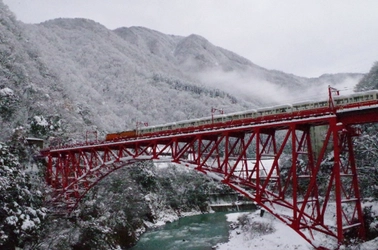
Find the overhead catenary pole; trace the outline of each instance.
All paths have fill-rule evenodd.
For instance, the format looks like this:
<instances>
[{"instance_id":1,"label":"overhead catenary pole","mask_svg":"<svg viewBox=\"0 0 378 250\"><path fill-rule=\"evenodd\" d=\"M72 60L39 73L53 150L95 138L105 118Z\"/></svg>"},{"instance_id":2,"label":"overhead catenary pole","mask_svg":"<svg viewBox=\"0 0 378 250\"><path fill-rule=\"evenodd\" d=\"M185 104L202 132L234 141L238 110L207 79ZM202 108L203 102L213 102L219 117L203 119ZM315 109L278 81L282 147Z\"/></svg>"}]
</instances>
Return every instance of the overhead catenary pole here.
<instances>
[{"instance_id":1,"label":"overhead catenary pole","mask_svg":"<svg viewBox=\"0 0 378 250\"><path fill-rule=\"evenodd\" d=\"M140 128L144 126L144 127L148 127L148 122L144 122L138 121L136 123L136 134L139 135L139 132Z\"/></svg>"},{"instance_id":2,"label":"overhead catenary pole","mask_svg":"<svg viewBox=\"0 0 378 250\"><path fill-rule=\"evenodd\" d=\"M338 89L334 88L329 85L328 86L329 103L329 106L333 112L334 110L335 112L335 106L333 98L333 94L339 95L340 93Z\"/></svg>"},{"instance_id":3,"label":"overhead catenary pole","mask_svg":"<svg viewBox=\"0 0 378 250\"><path fill-rule=\"evenodd\" d=\"M212 107L211 109L212 123L213 125L214 121L214 114L217 110L220 114L224 114L224 113L223 109L219 109L215 108Z\"/></svg>"}]
</instances>

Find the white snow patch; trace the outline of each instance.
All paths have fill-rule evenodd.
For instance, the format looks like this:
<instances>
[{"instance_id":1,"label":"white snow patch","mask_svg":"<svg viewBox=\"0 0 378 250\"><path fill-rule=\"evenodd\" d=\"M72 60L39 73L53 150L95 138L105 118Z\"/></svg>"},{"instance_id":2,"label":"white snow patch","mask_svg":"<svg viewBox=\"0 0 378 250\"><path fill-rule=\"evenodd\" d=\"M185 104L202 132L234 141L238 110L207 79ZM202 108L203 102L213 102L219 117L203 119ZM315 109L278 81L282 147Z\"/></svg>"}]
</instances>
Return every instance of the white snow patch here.
<instances>
[{"instance_id":1,"label":"white snow patch","mask_svg":"<svg viewBox=\"0 0 378 250\"><path fill-rule=\"evenodd\" d=\"M48 122L46 120L43 116L34 116L34 119L38 125L43 126L48 126Z\"/></svg>"},{"instance_id":2,"label":"white snow patch","mask_svg":"<svg viewBox=\"0 0 378 250\"><path fill-rule=\"evenodd\" d=\"M10 216L6 218L6 223L9 225L16 225L17 221L18 223L18 218L15 216Z\"/></svg>"},{"instance_id":3,"label":"white snow patch","mask_svg":"<svg viewBox=\"0 0 378 250\"><path fill-rule=\"evenodd\" d=\"M260 217L259 212L247 213L249 217L252 216L254 221L270 224L274 228L274 232L265 234L261 234L242 231L240 228L234 229L230 232L230 242L218 244L214 249L221 250L234 250L236 249L241 250L260 249L273 250L277 249L298 250L311 250L314 248L293 230L269 214L265 213L264 217ZM231 222L236 222L239 216L246 213L233 213L227 215L227 220Z\"/></svg>"},{"instance_id":4,"label":"white snow patch","mask_svg":"<svg viewBox=\"0 0 378 250\"><path fill-rule=\"evenodd\" d=\"M27 216L27 218L23 221L22 226L21 225L22 230L27 231L25 230L31 229L35 227L35 223L31 220L30 221L29 216Z\"/></svg>"},{"instance_id":5,"label":"white snow patch","mask_svg":"<svg viewBox=\"0 0 378 250\"><path fill-rule=\"evenodd\" d=\"M6 87L2 89L0 89L0 95L3 96L10 96L14 95L14 91L11 89L7 87Z\"/></svg>"}]
</instances>

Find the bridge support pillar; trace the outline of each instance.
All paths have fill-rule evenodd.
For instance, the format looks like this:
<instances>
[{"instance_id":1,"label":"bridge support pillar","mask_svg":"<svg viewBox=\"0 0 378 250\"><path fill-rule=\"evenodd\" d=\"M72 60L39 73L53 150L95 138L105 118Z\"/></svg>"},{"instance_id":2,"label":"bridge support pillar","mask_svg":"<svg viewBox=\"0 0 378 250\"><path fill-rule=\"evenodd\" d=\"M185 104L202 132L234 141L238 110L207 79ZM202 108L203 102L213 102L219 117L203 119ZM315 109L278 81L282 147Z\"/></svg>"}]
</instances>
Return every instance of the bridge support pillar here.
<instances>
[{"instance_id":1,"label":"bridge support pillar","mask_svg":"<svg viewBox=\"0 0 378 250\"><path fill-rule=\"evenodd\" d=\"M92 187L110 173L122 167L139 161L163 159L189 166L203 173L211 173L214 178L223 182L260 205L264 210L269 212L292 228L317 249L324 243L314 241L318 235L327 236L333 244L344 244L354 237L363 239L365 234L353 147L352 137L357 134L353 127L345 125L339 121L336 115L319 116L303 119L285 120L273 123L245 124L243 126L201 131L193 133L180 133L169 138L143 138L143 140L126 140L121 142L79 147L65 148L48 151L47 157L48 163L46 181L55 191L54 201L65 203L71 211ZM314 149L315 134L310 131L317 126L322 126L323 143ZM326 218L330 213L336 220L332 217Z\"/></svg>"},{"instance_id":2,"label":"bridge support pillar","mask_svg":"<svg viewBox=\"0 0 378 250\"><path fill-rule=\"evenodd\" d=\"M337 228L337 237L339 245L350 242L349 241L353 238L365 239L365 234L363 217L360 194L357 175L357 169L354 156L352 137L358 134L354 128L350 126L345 127L340 123L331 123L333 133L334 157L334 162L333 173L335 185L336 218Z\"/></svg>"}]
</instances>

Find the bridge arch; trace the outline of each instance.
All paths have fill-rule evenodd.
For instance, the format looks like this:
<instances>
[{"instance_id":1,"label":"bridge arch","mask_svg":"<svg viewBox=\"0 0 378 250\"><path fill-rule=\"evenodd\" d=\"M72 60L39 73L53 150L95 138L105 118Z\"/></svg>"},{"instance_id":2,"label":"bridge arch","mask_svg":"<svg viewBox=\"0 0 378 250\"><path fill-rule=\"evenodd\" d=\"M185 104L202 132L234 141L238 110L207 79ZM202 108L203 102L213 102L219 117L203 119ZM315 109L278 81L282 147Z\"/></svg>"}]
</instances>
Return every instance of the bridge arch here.
<instances>
[{"instance_id":1,"label":"bridge arch","mask_svg":"<svg viewBox=\"0 0 378 250\"><path fill-rule=\"evenodd\" d=\"M67 169L68 155L63 158L54 159L53 162L48 163L52 164L45 178L47 184L53 187L51 194L50 204L53 204L53 210L57 213L70 213L76 208L89 191L108 175L121 168L139 162L146 160L130 159L130 158L111 160L87 169L84 171L75 172L75 168L71 174L64 169Z\"/></svg>"},{"instance_id":2,"label":"bridge arch","mask_svg":"<svg viewBox=\"0 0 378 250\"><path fill-rule=\"evenodd\" d=\"M202 131L194 130L190 132L149 137L132 138L127 140L102 142L91 145L72 145L67 147L47 150L43 152L47 160L46 182L55 190L54 201L66 204L68 209L72 209L88 191L92 187L107 175L124 166L143 160L168 161L182 164L216 178L257 203L296 231L316 248L323 244L316 241L316 234L327 235L337 245L342 244L348 231L353 230L357 231L359 237L364 238L364 230L356 169L353 153L352 137L358 134L354 127L343 123L336 115L326 115L297 120L286 120L278 122L251 124ZM318 151L313 149L314 136L310 129L320 126L325 126L323 143ZM284 169L281 163L282 155L289 153L292 162ZM324 170L324 161L329 163L327 173L322 175L323 181L319 182L319 176ZM328 221L326 216L331 209L337 221ZM264 165L263 160L270 156L273 162L268 166ZM252 151L256 159L253 163L249 157Z\"/></svg>"}]
</instances>

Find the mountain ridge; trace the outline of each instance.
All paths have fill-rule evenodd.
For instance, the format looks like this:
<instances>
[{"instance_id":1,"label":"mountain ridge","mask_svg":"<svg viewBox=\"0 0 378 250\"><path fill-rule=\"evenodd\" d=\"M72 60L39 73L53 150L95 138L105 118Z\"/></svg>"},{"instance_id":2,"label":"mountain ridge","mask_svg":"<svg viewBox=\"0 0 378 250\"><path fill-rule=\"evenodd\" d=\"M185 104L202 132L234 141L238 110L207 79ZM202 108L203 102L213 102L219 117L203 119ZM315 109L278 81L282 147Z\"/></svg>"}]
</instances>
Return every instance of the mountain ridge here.
<instances>
[{"instance_id":1,"label":"mountain ridge","mask_svg":"<svg viewBox=\"0 0 378 250\"><path fill-rule=\"evenodd\" d=\"M1 64L2 89L6 87L12 90L19 101L13 105L11 114L3 114L0 122L10 129L1 133L3 137L10 134L12 129L21 124L28 129L31 135L43 137L64 135L75 139L82 138L86 130L96 130L102 134L134 128L137 121L147 122L151 125L209 116L212 107L222 109L227 113L290 101L300 96L309 99L305 94L316 89L326 92L326 84L330 82L337 85L347 80L357 82L364 74L342 74L320 78L307 78L285 73L277 70L269 70L254 64L247 59L227 50L214 45L205 38L194 34L185 37L165 34L143 27L122 27L112 30L92 20L80 18L59 18L36 24L25 24L16 20L13 14L2 5L2 22L0 30L13 46L15 57L5 53L9 49L3 46L2 53L12 59L11 65ZM56 129L48 135L31 130L32 124L37 124L35 116L43 116L49 125ZM8 68L17 66L19 70L8 71ZM16 84L5 79L18 79Z\"/></svg>"}]
</instances>

